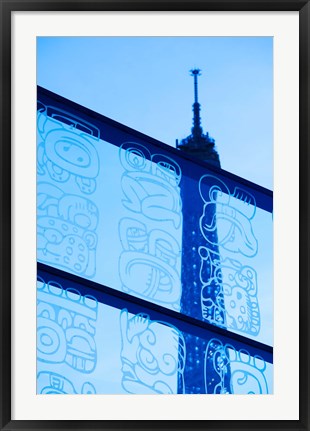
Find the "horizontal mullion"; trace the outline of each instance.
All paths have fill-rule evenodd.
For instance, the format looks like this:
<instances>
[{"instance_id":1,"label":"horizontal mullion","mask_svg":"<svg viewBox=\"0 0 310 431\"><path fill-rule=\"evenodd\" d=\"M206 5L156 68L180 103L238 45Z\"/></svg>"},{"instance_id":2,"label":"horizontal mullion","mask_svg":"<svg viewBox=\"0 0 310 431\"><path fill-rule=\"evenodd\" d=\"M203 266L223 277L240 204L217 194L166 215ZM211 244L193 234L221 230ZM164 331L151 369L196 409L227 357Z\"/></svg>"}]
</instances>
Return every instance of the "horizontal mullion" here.
<instances>
[{"instance_id":1,"label":"horizontal mullion","mask_svg":"<svg viewBox=\"0 0 310 431\"><path fill-rule=\"evenodd\" d=\"M184 332L206 339L216 337L220 337L223 342L230 344L231 342L236 349L246 349L251 356L258 355L268 362L273 364L273 349L272 347L208 323L161 306L101 284L69 273L39 262L37 264L38 274L45 282L55 282L60 284L65 289L70 288L76 288L82 295L91 294L101 303L120 309L126 308L130 313L135 314L143 312L149 314L150 319L173 325Z\"/></svg>"}]
</instances>

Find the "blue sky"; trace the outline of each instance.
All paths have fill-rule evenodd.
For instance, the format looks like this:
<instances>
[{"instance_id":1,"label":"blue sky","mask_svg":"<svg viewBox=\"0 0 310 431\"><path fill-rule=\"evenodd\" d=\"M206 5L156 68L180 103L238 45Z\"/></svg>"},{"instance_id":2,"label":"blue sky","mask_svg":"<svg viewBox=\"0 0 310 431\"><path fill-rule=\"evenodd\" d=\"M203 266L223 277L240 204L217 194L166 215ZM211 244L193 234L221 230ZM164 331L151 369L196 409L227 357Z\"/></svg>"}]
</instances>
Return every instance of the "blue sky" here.
<instances>
[{"instance_id":1,"label":"blue sky","mask_svg":"<svg viewBox=\"0 0 310 431\"><path fill-rule=\"evenodd\" d=\"M272 190L273 162L273 39L268 37L38 37L37 84L113 119L173 146L176 138L181 139L189 135L192 124L193 80L189 73L190 68L198 67L203 71L199 80L199 101L202 106L201 114L203 127L215 140L222 164L222 168Z\"/></svg>"}]
</instances>

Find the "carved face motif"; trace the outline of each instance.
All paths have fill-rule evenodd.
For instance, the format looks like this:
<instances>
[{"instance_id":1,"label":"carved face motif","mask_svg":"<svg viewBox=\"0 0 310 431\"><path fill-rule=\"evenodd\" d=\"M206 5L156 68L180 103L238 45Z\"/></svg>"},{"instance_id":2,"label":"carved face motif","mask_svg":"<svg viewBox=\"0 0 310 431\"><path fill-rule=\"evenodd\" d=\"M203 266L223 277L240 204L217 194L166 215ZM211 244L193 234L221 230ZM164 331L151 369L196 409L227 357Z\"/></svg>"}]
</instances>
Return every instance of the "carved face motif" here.
<instances>
[{"instance_id":1,"label":"carved face motif","mask_svg":"<svg viewBox=\"0 0 310 431\"><path fill-rule=\"evenodd\" d=\"M81 192L88 194L93 193L96 188L96 178L99 172L99 158L97 152L93 143L94 139L93 130L82 125L83 121L76 119L70 119L70 114L55 116L50 117L44 112L39 112L38 117L38 132L39 136L38 157L38 174L43 175L46 171L52 180L61 183L67 182L72 175ZM50 107L50 112L54 109ZM87 129L88 133L84 133Z\"/></svg>"},{"instance_id":2,"label":"carved face motif","mask_svg":"<svg viewBox=\"0 0 310 431\"><path fill-rule=\"evenodd\" d=\"M201 231L206 240L214 245L211 234L216 230L217 232L217 240L216 244L231 252L240 253L246 256L254 256L257 252L257 241L254 235L250 221L245 215L228 204L224 203L211 203L213 202L205 204L202 217L200 221Z\"/></svg>"},{"instance_id":3,"label":"carved face motif","mask_svg":"<svg viewBox=\"0 0 310 431\"><path fill-rule=\"evenodd\" d=\"M210 244L217 245L228 251L235 253L240 253L246 256L253 257L257 252L257 240L254 235L252 227L251 220L254 216L256 211L256 204L254 196L236 186L232 194L224 182L220 179L211 175L204 175L200 180L199 184L200 194L204 204L203 213L200 219L200 226L201 232L204 237Z\"/></svg>"},{"instance_id":4,"label":"carved face motif","mask_svg":"<svg viewBox=\"0 0 310 431\"><path fill-rule=\"evenodd\" d=\"M177 393L178 372L182 372L179 366L179 347L180 335L175 328L165 326L157 322L150 321L148 316L139 314L129 319L127 310L123 310L120 317L121 321L122 349L121 355L123 376L122 381L122 385L127 392L138 394Z\"/></svg>"}]
</instances>

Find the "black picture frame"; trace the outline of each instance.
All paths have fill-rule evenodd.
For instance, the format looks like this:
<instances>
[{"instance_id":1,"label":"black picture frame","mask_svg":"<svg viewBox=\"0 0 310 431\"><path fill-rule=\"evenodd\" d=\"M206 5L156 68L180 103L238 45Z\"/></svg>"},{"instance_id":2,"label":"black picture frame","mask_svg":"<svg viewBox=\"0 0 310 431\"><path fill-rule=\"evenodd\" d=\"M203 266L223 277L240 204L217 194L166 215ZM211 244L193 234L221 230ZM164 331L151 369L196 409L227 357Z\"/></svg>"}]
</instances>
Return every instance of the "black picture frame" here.
<instances>
[{"instance_id":1,"label":"black picture frame","mask_svg":"<svg viewBox=\"0 0 310 431\"><path fill-rule=\"evenodd\" d=\"M169 1L137 0L133 1L103 0L86 1L80 0L67 1L29 0L20 1L0 0L1 36L1 115L0 119L1 141L0 150L1 172L1 195L0 206L1 228L0 268L1 282L0 296L1 318L1 333L0 410L1 430L64 429L99 429L110 430L114 429L125 430L144 429L148 430L183 429L230 430L271 430L275 429L296 430L310 430L309 413L309 296L309 210L309 154L308 150L309 140L309 40L310 7L309 0L194 0ZM97 421L57 420L53 421L19 420L11 420L11 303L11 215L11 48L11 14L16 11L193 11L299 11L299 71L300 84L299 97L300 118L299 122L300 182L299 259L300 300L299 305L300 344L299 419L295 421L277 420L267 421L249 420L228 421L224 420L196 421L142 421L138 420L130 421Z\"/></svg>"}]
</instances>

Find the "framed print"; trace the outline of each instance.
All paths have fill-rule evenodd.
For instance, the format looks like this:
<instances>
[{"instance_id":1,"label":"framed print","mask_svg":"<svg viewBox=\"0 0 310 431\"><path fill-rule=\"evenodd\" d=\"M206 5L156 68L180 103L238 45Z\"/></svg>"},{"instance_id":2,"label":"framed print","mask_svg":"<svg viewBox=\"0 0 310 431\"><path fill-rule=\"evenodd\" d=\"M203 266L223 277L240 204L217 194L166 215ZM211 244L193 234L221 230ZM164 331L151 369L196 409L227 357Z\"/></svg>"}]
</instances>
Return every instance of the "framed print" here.
<instances>
[{"instance_id":1,"label":"framed print","mask_svg":"<svg viewBox=\"0 0 310 431\"><path fill-rule=\"evenodd\" d=\"M118 2L1 2L2 34L2 135L1 148L2 174L1 314L2 320L1 423L2 429L133 428L277 429L308 429L308 240L308 53L309 1L273 2L215 2L206 0L198 3Z\"/></svg>"}]
</instances>

